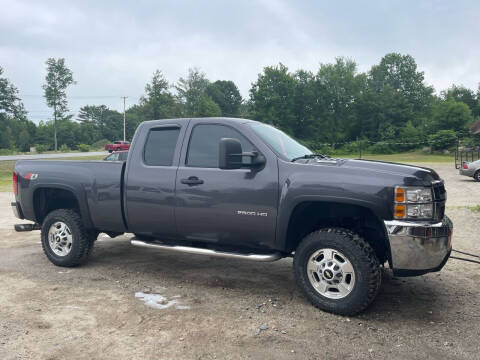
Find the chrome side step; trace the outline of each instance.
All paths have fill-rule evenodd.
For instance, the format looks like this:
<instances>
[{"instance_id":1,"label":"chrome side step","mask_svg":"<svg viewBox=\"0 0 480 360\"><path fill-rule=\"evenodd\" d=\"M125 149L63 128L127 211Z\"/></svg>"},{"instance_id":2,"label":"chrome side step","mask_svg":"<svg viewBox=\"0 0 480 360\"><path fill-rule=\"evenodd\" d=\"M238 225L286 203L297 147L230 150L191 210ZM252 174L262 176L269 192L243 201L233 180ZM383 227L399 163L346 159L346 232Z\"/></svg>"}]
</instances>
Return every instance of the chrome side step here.
<instances>
[{"instance_id":1,"label":"chrome side step","mask_svg":"<svg viewBox=\"0 0 480 360\"><path fill-rule=\"evenodd\" d=\"M169 245L157 243L148 242L140 240L134 239L131 240L131 244L135 246L158 249L174 251L192 254L213 256L218 257L223 257L243 259L254 261L265 262L270 262L278 260L282 257L281 253L277 252L269 254L246 254L226 252L218 251L209 249L175 245Z\"/></svg>"}]
</instances>

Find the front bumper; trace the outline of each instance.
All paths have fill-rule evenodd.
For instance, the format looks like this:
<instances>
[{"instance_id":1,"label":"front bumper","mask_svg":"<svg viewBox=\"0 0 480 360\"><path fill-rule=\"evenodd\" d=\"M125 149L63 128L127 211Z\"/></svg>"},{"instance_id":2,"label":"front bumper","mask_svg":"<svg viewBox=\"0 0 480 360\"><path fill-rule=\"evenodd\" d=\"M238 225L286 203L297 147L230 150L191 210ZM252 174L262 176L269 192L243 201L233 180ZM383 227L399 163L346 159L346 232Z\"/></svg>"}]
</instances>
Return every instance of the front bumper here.
<instances>
[{"instance_id":1,"label":"front bumper","mask_svg":"<svg viewBox=\"0 0 480 360\"><path fill-rule=\"evenodd\" d=\"M444 215L443 221L436 223L431 223L393 220L384 222L390 242L391 260L391 265L395 276L414 276L441 270L449 258L452 246L451 242L453 230L453 225L450 219Z\"/></svg>"}]
</instances>

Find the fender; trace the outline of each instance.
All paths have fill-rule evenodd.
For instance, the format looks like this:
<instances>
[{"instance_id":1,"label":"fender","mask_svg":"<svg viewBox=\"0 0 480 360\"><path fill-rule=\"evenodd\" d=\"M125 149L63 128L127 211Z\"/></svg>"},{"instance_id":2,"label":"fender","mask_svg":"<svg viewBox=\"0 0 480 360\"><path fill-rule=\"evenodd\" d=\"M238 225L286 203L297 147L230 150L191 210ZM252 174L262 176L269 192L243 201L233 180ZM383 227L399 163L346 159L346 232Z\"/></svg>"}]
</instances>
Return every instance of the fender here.
<instances>
[{"instance_id":1,"label":"fender","mask_svg":"<svg viewBox=\"0 0 480 360\"><path fill-rule=\"evenodd\" d=\"M85 190L82 188L77 188L64 184L56 183L52 183L46 184L38 183L33 186L32 190L29 194L29 203L33 204L35 194L37 190L44 188L56 189L60 189L65 190L71 192L76 199L79 206L80 214L85 227L88 229L94 228L93 221L92 223L90 211L87 205L87 198ZM36 221L39 222L39 219L36 214L34 214Z\"/></svg>"}]
</instances>

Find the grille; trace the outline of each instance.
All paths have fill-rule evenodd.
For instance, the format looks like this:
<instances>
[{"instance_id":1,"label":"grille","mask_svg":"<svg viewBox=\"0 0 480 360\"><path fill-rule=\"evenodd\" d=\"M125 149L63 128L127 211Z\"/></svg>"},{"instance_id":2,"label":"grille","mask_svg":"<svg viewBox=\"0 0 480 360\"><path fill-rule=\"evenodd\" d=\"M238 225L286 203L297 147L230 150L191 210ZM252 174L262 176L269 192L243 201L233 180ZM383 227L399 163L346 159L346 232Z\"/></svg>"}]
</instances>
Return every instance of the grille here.
<instances>
[{"instance_id":1,"label":"grille","mask_svg":"<svg viewBox=\"0 0 480 360\"><path fill-rule=\"evenodd\" d=\"M432 183L434 197L435 201L445 201L446 199L446 192L445 188L444 183L443 181L436 181Z\"/></svg>"},{"instance_id":2,"label":"grille","mask_svg":"<svg viewBox=\"0 0 480 360\"><path fill-rule=\"evenodd\" d=\"M434 199L435 215L434 213L435 220L440 221L443 219L445 211L446 196L446 192L445 188L444 183L443 181L436 181L432 183L433 195Z\"/></svg>"}]
</instances>

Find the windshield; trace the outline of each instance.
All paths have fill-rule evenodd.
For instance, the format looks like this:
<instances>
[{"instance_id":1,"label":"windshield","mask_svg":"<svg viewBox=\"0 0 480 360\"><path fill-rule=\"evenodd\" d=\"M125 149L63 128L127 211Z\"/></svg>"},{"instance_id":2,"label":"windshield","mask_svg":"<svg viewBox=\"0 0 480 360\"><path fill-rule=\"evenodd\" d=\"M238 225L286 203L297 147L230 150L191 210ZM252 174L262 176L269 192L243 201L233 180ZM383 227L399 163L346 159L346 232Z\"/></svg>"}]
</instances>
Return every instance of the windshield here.
<instances>
[{"instance_id":1,"label":"windshield","mask_svg":"<svg viewBox=\"0 0 480 360\"><path fill-rule=\"evenodd\" d=\"M281 131L272 126L266 124L258 123L251 123L250 126L258 136L270 146L277 152L285 156L288 160L292 160L294 158L303 156L308 154L312 154L312 151Z\"/></svg>"}]
</instances>

